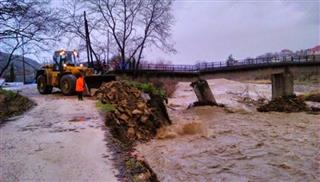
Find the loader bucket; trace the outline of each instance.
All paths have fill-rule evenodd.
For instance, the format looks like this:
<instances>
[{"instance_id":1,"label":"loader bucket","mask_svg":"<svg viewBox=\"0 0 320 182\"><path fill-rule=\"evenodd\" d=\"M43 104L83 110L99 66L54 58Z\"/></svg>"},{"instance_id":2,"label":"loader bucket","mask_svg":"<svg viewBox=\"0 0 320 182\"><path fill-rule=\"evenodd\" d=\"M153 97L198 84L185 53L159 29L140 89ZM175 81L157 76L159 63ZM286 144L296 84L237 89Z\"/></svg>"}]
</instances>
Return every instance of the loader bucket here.
<instances>
[{"instance_id":1,"label":"loader bucket","mask_svg":"<svg viewBox=\"0 0 320 182\"><path fill-rule=\"evenodd\" d=\"M92 75L90 76L86 76L84 79L86 84L89 89L94 88L99 88L103 82L107 82L114 81L116 80L116 76L114 75Z\"/></svg>"}]
</instances>

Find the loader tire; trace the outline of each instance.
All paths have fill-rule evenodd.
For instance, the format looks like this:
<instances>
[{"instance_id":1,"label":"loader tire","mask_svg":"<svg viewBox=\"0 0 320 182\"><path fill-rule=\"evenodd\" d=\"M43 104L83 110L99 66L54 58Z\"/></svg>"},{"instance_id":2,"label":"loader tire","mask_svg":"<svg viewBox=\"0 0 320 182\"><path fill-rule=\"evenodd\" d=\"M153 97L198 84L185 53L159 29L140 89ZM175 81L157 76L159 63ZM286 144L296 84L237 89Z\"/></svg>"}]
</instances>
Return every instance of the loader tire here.
<instances>
[{"instance_id":1,"label":"loader tire","mask_svg":"<svg viewBox=\"0 0 320 182\"><path fill-rule=\"evenodd\" d=\"M49 94L53 91L52 90L53 87L48 85L46 80L46 76L42 75L41 75L37 77L37 88L40 94Z\"/></svg>"},{"instance_id":2,"label":"loader tire","mask_svg":"<svg viewBox=\"0 0 320 182\"><path fill-rule=\"evenodd\" d=\"M76 77L74 75L68 74L70 75L65 75L61 77L60 82L60 86L61 92L65 95L70 95L74 94L75 90Z\"/></svg>"}]
</instances>

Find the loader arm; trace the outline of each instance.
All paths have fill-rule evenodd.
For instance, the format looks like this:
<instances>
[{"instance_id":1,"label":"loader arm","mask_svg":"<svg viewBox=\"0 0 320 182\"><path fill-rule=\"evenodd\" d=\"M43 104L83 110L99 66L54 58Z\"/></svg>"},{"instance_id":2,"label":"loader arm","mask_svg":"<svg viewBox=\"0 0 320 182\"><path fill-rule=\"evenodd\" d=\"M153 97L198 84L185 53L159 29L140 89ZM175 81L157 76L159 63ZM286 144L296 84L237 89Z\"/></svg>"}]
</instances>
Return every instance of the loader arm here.
<instances>
[{"instance_id":1,"label":"loader arm","mask_svg":"<svg viewBox=\"0 0 320 182\"><path fill-rule=\"evenodd\" d=\"M100 87L102 83L107 82L114 81L116 80L116 76L114 75L91 75L89 76L85 76L84 81L85 79L85 82L89 89L94 88L98 88Z\"/></svg>"}]
</instances>

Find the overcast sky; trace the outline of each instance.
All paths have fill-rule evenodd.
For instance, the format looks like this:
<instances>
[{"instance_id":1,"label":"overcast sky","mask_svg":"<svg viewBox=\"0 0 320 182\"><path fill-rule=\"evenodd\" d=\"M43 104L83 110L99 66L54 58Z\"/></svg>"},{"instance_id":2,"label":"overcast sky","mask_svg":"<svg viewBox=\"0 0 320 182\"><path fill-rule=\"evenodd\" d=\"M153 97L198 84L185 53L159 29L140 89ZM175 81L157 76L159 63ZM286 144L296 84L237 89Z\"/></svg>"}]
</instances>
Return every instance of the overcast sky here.
<instances>
[{"instance_id":1,"label":"overcast sky","mask_svg":"<svg viewBox=\"0 0 320 182\"><path fill-rule=\"evenodd\" d=\"M175 17L175 24L172 28L172 37L177 53L173 55L164 54L155 49L149 49L145 51L146 59L154 61L162 59L169 61L175 64L193 64L199 61L216 61L225 60L231 53L236 58L254 57L269 52L275 52L285 48L292 50L306 49L314 46L320 44L320 25L319 10L320 0L280 1L254 1L244 0L240 1L208 0L176 0L173 6L173 13Z\"/></svg>"}]
</instances>

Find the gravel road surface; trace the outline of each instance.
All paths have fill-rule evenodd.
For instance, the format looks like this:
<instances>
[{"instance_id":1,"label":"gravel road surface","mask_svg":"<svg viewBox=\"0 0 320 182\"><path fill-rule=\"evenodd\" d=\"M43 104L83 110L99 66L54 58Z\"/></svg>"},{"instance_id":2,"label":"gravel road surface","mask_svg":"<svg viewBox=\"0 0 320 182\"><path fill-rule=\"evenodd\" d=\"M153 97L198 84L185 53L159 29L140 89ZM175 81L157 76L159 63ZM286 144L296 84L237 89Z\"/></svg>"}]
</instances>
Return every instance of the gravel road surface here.
<instances>
[{"instance_id":1,"label":"gravel road surface","mask_svg":"<svg viewBox=\"0 0 320 182\"><path fill-rule=\"evenodd\" d=\"M36 90L36 85L31 85L22 89L22 94L27 96L38 104L34 108L22 115L11 119L0 127L0 181L4 182L9 181L109 181L117 181L115 175L119 172L112 166L111 155L111 151L107 148L105 139L105 131L103 125L103 119L96 109L94 100L87 98L82 101L78 101L76 96L63 96L59 93L48 95L40 95Z\"/></svg>"}]
</instances>

